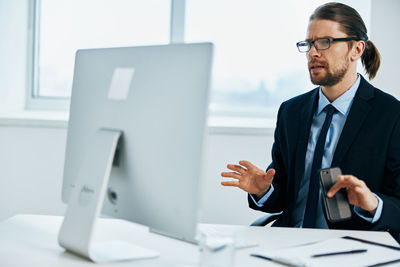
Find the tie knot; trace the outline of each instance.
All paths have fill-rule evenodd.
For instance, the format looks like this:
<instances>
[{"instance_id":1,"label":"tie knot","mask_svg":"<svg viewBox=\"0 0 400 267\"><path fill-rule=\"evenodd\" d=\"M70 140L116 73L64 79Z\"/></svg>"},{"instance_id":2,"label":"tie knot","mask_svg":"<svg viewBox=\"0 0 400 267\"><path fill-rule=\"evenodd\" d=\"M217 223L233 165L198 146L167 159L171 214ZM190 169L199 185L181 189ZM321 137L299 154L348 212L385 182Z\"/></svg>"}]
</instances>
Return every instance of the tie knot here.
<instances>
[{"instance_id":1,"label":"tie knot","mask_svg":"<svg viewBox=\"0 0 400 267\"><path fill-rule=\"evenodd\" d=\"M327 113L327 115L325 116L329 117L327 116L332 116L336 110L336 108L332 105L331 104L327 105L324 109Z\"/></svg>"}]
</instances>

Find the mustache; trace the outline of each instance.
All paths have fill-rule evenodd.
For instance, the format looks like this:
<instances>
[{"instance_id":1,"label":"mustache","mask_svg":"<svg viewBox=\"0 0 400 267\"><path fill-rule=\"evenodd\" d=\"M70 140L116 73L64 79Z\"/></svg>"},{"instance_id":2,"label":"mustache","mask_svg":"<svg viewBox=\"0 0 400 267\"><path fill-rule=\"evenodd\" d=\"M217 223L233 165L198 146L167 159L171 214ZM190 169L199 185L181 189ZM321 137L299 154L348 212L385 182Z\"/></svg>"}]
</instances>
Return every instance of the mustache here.
<instances>
[{"instance_id":1,"label":"mustache","mask_svg":"<svg viewBox=\"0 0 400 267\"><path fill-rule=\"evenodd\" d=\"M327 62L315 60L312 60L308 62L308 67L311 68L311 66L319 66L326 67L328 66Z\"/></svg>"}]
</instances>

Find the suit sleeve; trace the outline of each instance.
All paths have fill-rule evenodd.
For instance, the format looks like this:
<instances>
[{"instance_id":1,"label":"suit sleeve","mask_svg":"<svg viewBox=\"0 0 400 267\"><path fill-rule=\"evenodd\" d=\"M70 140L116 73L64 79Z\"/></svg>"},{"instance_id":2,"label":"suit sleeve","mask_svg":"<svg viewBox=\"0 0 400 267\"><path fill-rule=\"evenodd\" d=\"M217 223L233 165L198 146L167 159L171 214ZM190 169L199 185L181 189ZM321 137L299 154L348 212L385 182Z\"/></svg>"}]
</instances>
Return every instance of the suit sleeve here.
<instances>
[{"instance_id":1,"label":"suit sleeve","mask_svg":"<svg viewBox=\"0 0 400 267\"><path fill-rule=\"evenodd\" d=\"M376 230L385 230L400 233L400 115L395 126L393 132L392 137L389 144L389 151L386 164L386 173L383 180L383 187L381 192L375 192L383 201L383 208L381 217L373 228Z\"/></svg>"},{"instance_id":2,"label":"suit sleeve","mask_svg":"<svg viewBox=\"0 0 400 267\"><path fill-rule=\"evenodd\" d=\"M282 115L285 102L280 107L278 113L276 127L274 135L274 143L272 147L272 163L268 166L267 170L274 168L276 171L273 181L274 190L262 207L257 206L254 202L250 195L248 195L248 199L249 207L253 209L263 211L269 213L275 213L280 212L284 209L286 186L286 173L284 167L282 158L280 141L282 137L280 129L283 127L282 122Z\"/></svg>"}]
</instances>

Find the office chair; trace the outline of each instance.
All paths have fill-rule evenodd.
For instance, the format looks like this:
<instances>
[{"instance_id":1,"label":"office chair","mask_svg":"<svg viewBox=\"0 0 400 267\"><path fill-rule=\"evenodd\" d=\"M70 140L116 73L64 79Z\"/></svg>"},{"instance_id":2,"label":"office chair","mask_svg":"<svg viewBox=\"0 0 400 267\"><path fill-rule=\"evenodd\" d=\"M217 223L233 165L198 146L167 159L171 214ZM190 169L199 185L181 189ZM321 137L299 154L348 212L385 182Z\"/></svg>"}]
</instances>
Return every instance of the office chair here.
<instances>
[{"instance_id":1,"label":"office chair","mask_svg":"<svg viewBox=\"0 0 400 267\"><path fill-rule=\"evenodd\" d=\"M281 212L279 213L268 213L265 215L255 220L250 226L265 226L271 222L272 222L279 218L279 216L283 213Z\"/></svg>"}]
</instances>

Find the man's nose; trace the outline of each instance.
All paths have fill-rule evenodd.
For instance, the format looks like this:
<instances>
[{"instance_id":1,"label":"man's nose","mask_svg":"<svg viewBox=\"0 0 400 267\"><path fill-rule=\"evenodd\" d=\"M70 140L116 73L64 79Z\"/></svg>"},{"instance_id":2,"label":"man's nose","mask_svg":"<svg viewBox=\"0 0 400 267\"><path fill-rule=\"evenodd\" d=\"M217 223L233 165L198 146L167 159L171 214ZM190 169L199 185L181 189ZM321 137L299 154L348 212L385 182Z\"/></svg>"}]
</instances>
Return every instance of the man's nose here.
<instances>
[{"instance_id":1,"label":"man's nose","mask_svg":"<svg viewBox=\"0 0 400 267\"><path fill-rule=\"evenodd\" d=\"M312 45L308 53L308 56L311 57L318 57L320 56L320 52L315 48L315 45Z\"/></svg>"}]
</instances>

